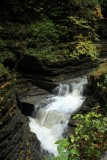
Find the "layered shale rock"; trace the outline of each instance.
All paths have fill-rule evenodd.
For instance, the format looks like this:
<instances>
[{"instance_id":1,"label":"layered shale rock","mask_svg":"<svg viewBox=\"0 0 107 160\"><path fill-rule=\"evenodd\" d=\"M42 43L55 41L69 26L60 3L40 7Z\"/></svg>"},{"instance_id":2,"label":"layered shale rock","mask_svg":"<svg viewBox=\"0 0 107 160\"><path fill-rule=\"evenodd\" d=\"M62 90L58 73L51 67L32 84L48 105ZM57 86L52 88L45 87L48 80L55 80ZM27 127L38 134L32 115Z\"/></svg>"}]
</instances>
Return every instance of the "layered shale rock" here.
<instances>
[{"instance_id":1,"label":"layered shale rock","mask_svg":"<svg viewBox=\"0 0 107 160\"><path fill-rule=\"evenodd\" d=\"M90 84L93 88L92 90L92 94L91 95L95 97L96 97L96 98L99 103L105 105L103 104L107 104L107 60L105 60L105 62L100 65L97 69L94 70L96 71L91 72L89 76L89 80Z\"/></svg>"},{"instance_id":2,"label":"layered shale rock","mask_svg":"<svg viewBox=\"0 0 107 160\"><path fill-rule=\"evenodd\" d=\"M37 140L35 135L32 133L30 131L28 124L28 118L21 114L21 113L17 106L15 98L15 94L13 89L14 87L14 80L15 82L14 76L11 76L7 69L6 70L2 64L0 64L0 120L0 159L3 160L22 160L24 159L29 160L27 159L34 160L40 160L41 158L40 153L39 155L40 148L38 140Z\"/></svg>"}]
</instances>

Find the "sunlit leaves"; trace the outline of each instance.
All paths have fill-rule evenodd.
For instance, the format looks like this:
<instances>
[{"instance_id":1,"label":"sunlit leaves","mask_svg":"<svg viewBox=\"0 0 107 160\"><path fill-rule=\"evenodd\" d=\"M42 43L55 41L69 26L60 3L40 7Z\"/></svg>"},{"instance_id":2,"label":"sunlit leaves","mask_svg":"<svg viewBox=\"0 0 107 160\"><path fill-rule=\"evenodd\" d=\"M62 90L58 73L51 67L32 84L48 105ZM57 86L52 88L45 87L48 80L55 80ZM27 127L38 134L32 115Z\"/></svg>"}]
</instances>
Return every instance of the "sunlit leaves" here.
<instances>
[{"instance_id":1,"label":"sunlit leaves","mask_svg":"<svg viewBox=\"0 0 107 160\"><path fill-rule=\"evenodd\" d=\"M95 159L99 158L104 151L107 146L106 147L106 142L107 124L107 118L105 117L100 113L99 112L100 107L98 106L94 108L93 108L91 112L87 113L86 115L81 114L77 114L73 116L73 119L79 120L79 123L75 129L75 134L70 136L69 140L65 138L58 141L57 140L58 147L58 151L59 155L55 158L52 159L55 160L63 160L63 157L68 160L78 160L85 159L89 160L91 159Z\"/></svg>"},{"instance_id":2,"label":"sunlit leaves","mask_svg":"<svg viewBox=\"0 0 107 160\"><path fill-rule=\"evenodd\" d=\"M59 144L63 146L64 147L68 147L70 144L66 138L64 138L59 140L55 143L58 144Z\"/></svg>"},{"instance_id":3,"label":"sunlit leaves","mask_svg":"<svg viewBox=\"0 0 107 160\"><path fill-rule=\"evenodd\" d=\"M72 51L71 56L75 58L79 58L79 56L84 55L90 56L92 60L93 60L97 59L99 54L97 49L96 46L97 45L94 45L91 41L86 39L85 40L84 36L82 40L80 37L74 42L70 43L71 47L72 47Z\"/></svg>"}]
</instances>

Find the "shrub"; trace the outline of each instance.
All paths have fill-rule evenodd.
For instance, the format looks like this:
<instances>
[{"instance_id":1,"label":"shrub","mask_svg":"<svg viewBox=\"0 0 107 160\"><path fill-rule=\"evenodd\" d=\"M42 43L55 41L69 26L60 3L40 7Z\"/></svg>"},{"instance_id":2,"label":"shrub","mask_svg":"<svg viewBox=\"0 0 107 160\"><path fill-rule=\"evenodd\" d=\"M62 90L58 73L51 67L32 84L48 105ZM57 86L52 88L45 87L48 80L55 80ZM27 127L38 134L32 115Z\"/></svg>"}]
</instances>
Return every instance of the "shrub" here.
<instances>
[{"instance_id":1,"label":"shrub","mask_svg":"<svg viewBox=\"0 0 107 160\"><path fill-rule=\"evenodd\" d=\"M92 111L85 115L81 114L77 114L72 118L79 121L75 130L75 135L71 135L69 139L67 139L65 138L58 141L55 143L59 144L58 147L59 156L52 159L57 160L91 160L89 159L93 160L98 159L101 155L107 148L107 141L106 137L107 133L107 119L106 115L103 115L100 113L99 106L95 108ZM65 159L62 157L66 157Z\"/></svg>"},{"instance_id":2,"label":"shrub","mask_svg":"<svg viewBox=\"0 0 107 160\"><path fill-rule=\"evenodd\" d=\"M71 52L72 52L70 56L76 58L78 58L85 55L88 56L90 56L92 60L94 60L98 59L99 53L97 45L93 44L91 41L84 37L80 35L81 36L75 37L78 39L75 41L70 43Z\"/></svg>"}]
</instances>

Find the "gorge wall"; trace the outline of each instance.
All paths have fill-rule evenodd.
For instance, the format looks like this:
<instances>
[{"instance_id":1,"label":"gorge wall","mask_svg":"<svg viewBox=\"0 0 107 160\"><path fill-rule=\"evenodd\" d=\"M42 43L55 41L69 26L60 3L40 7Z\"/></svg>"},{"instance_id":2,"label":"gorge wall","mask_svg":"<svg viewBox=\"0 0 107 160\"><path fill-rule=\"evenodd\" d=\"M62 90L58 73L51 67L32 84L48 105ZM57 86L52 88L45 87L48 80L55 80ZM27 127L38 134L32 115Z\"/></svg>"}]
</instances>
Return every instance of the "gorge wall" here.
<instances>
[{"instance_id":1,"label":"gorge wall","mask_svg":"<svg viewBox=\"0 0 107 160\"><path fill-rule=\"evenodd\" d=\"M0 159L3 160L13 160L17 159L21 160L24 159L29 160L27 159L34 160L40 160L41 158L41 154L39 153L40 149L39 143L34 134L30 132L30 130L28 124L28 118L21 114L20 110L18 109L16 101L14 88L15 78L12 76L10 74L7 69L5 69L3 65L0 64L0 120Z\"/></svg>"}]
</instances>

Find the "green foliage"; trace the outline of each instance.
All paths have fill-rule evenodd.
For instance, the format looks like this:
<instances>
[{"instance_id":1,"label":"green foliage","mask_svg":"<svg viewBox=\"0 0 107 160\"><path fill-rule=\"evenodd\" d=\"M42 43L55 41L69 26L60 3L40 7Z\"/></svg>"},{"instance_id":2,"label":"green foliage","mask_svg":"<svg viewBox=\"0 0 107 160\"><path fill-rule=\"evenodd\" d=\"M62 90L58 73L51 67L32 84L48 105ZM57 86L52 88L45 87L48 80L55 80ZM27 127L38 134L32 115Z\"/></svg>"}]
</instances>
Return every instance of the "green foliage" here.
<instances>
[{"instance_id":1,"label":"green foliage","mask_svg":"<svg viewBox=\"0 0 107 160\"><path fill-rule=\"evenodd\" d=\"M100 4L98 0L90 0L92 1L84 0L78 0L76 1L74 0L70 2L70 6L71 12L69 16L68 17L70 25L71 26L70 31L71 33L74 37L80 35L78 34L83 34L81 35L86 36L93 40L97 40L98 39L98 35L96 34L99 27L98 20L102 18L101 15L101 9Z\"/></svg>"},{"instance_id":2,"label":"green foliage","mask_svg":"<svg viewBox=\"0 0 107 160\"><path fill-rule=\"evenodd\" d=\"M98 0L90 0L92 1L84 0L85 1L80 0L74 1L76 0L70 1L62 0L52 1L48 0L44 1L24 0L20 3L16 0L14 1L11 0L3 2L4 6L3 11L1 14L3 18L10 16L9 21L5 18L6 23L1 23L0 30L1 37L0 40L0 62L5 63L10 60L17 66L21 59L25 58L27 56L31 56L40 60L44 63L47 64L61 63L67 61L68 59L72 60L73 59L78 59L84 56L90 56L93 60L97 58L97 54L96 47L90 40L98 40L98 37L96 33L98 28L98 21L100 18L97 13L97 11L100 11L100 5ZM13 19L17 16L17 22ZM8 6L8 13L5 7ZM16 23L12 23L13 20Z\"/></svg>"},{"instance_id":3,"label":"green foliage","mask_svg":"<svg viewBox=\"0 0 107 160\"><path fill-rule=\"evenodd\" d=\"M72 53L70 55L71 57L78 58L82 56L82 55L85 56L83 55L87 56L86 55L91 57L92 60L98 59L98 54L99 56L98 49L95 47L98 45L93 44L91 41L84 37L83 38L80 34L80 36L76 37L78 39L74 42L72 42L70 43L71 47L70 45L71 51Z\"/></svg>"},{"instance_id":4,"label":"green foliage","mask_svg":"<svg viewBox=\"0 0 107 160\"><path fill-rule=\"evenodd\" d=\"M93 111L88 113L89 114L83 115L77 115L72 118L80 120L81 124L78 124L77 128L75 130L76 135L75 142L79 143L77 147L79 151L81 153L80 158L81 159L85 158L86 159L88 160L93 159L100 157L101 153L105 150L107 146L106 145L106 141L105 141L107 130L107 118L103 115L99 113L99 107L95 108L94 107Z\"/></svg>"},{"instance_id":5,"label":"green foliage","mask_svg":"<svg viewBox=\"0 0 107 160\"><path fill-rule=\"evenodd\" d=\"M6 69L3 65L3 64L0 63L0 79L6 75L7 74L8 74L7 70Z\"/></svg>"},{"instance_id":6,"label":"green foliage","mask_svg":"<svg viewBox=\"0 0 107 160\"><path fill-rule=\"evenodd\" d=\"M16 61L16 57L12 52L7 50L8 51L2 51L0 54L0 58L1 56L0 61L2 63L3 63L7 60L9 60Z\"/></svg>"},{"instance_id":7,"label":"green foliage","mask_svg":"<svg viewBox=\"0 0 107 160\"><path fill-rule=\"evenodd\" d=\"M6 44L4 40L2 39L0 39L0 49L3 49L1 48L6 47Z\"/></svg>"},{"instance_id":8,"label":"green foliage","mask_svg":"<svg viewBox=\"0 0 107 160\"><path fill-rule=\"evenodd\" d=\"M82 17L83 18L81 18L77 16L70 16L69 19L72 26L75 26L73 27L72 27L71 31L72 35L74 35L73 39L74 37L74 41L76 37L82 34L82 36L87 37L87 39L98 41L98 35L96 33L97 25L96 28L90 25L90 21Z\"/></svg>"},{"instance_id":9,"label":"green foliage","mask_svg":"<svg viewBox=\"0 0 107 160\"><path fill-rule=\"evenodd\" d=\"M94 18L101 18L96 16L98 16L96 12L96 15L94 11L95 11L96 4L97 5L100 7L101 3L99 0L89 0L91 1L85 0L76 0L78 1L73 0L70 2L71 8L72 6L72 11L73 11L78 8L77 12L73 13L79 17L80 15L84 18L88 20L88 19L92 21L96 19ZM74 6L74 10L73 8Z\"/></svg>"},{"instance_id":10,"label":"green foliage","mask_svg":"<svg viewBox=\"0 0 107 160\"><path fill-rule=\"evenodd\" d=\"M18 0L9 0L7 1L1 0L1 6L2 6L0 10L0 15L2 20L7 20L12 21L26 23L27 21L27 23L35 19L39 19L40 16L42 12L41 5L41 0L37 1L39 0L34 1L36 0L22 0L20 4L20 1Z\"/></svg>"},{"instance_id":11,"label":"green foliage","mask_svg":"<svg viewBox=\"0 0 107 160\"><path fill-rule=\"evenodd\" d=\"M51 42L49 41L56 43L58 39L58 36L56 28L52 21L46 18L44 18L40 21L37 21L37 22L30 25L29 30L29 31L32 35L33 36L35 37L38 43L41 42L49 42L47 41Z\"/></svg>"},{"instance_id":12,"label":"green foliage","mask_svg":"<svg viewBox=\"0 0 107 160\"><path fill-rule=\"evenodd\" d=\"M104 74L103 77L102 81L98 81L97 84L98 89L99 87L99 90L105 92L103 91L107 91L107 74Z\"/></svg>"},{"instance_id":13,"label":"green foliage","mask_svg":"<svg viewBox=\"0 0 107 160\"><path fill-rule=\"evenodd\" d=\"M12 60L17 65L18 62L20 62L20 59L25 58L25 56L30 56L35 57L42 61L43 61L48 64L59 63L60 63L69 59L70 52L65 43L60 43L59 36L61 34L58 29L54 24L52 21L47 18L44 18L38 21L34 22L33 22L30 24L24 25L26 24L17 24L7 23L7 26L3 26L1 31L0 31L2 39L0 40L1 44L1 48L0 61L3 63L8 60Z\"/></svg>"},{"instance_id":14,"label":"green foliage","mask_svg":"<svg viewBox=\"0 0 107 160\"><path fill-rule=\"evenodd\" d=\"M0 63L0 83L4 81L6 81L12 78L12 77L7 68L6 69L2 63Z\"/></svg>"},{"instance_id":15,"label":"green foliage","mask_svg":"<svg viewBox=\"0 0 107 160\"><path fill-rule=\"evenodd\" d=\"M100 93L102 97L107 94L107 63L105 60L105 62L99 65L98 68L97 68L92 72L90 74L91 80L95 87L99 92L99 95Z\"/></svg>"},{"instance_id":16,"label":"green foliage","mask_svg":"<svg viewBox=\"0 0 107 160\"><path fill-rule=\"evenodd\" d=\"M58 157L52 159L58 160L62 160L63 159L61 155L62 155L63 152L63 156L65 153L66 159L67 160L80 160L85 159L90 160L98 159L101 155L107 148L106 133L107 135L107 120L106 115L102 115L100 112L100 109L98 105L97 107L92 109L92 111L85 115L81 114L77 114L72 118L79 121L75 130L75 134L70 136L70 138L68 139L64 138L64 139L58 141L57 144L59 144L58 147L59 156Z\"/></svg>"}]
</instances>

